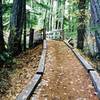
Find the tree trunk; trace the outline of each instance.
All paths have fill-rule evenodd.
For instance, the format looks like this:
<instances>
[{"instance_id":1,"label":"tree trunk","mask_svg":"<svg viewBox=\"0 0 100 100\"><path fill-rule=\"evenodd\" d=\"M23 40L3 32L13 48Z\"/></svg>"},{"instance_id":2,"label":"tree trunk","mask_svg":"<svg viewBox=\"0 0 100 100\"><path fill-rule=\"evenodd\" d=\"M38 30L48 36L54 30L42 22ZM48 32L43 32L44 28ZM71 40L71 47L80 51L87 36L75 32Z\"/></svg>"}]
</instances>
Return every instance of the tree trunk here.
<instances>
[{"instance_id":1,"label":"tree trunk","mask_svg":"<svg viewBox=\"0 0 100 100\"><path fill-rule=\"evenodd\" d=\"M62 18L61 25L61 29L64 29L64 20L65 8L65 1L67 0L63 0L62 5Z\"/></svg>"},{"instance_id":2,"label":"tree trunk","mask_svg":"<svg viewBox=\"0 0 100 100\"><path fill-rule=\"evenodd\" d=\"M100 53L100 29L99 31L100 27L99 28L100 24L100 0L91 0L91 17L92 25L95 31L94 33L96 34L94 35L96 40L96 46L99 53Z\"/></svg>"},{"instance_id":3,"label":"tree trunk","mask_svg":"<svg viewBox=\"0 0 100 100\"><path fill-rule=\"evenodd\" d=\"M46 28L44 28L43 31L43 40L47 39L46 38Z\"/></svg>"},{"instance_id":4,"label":"tree trunk","mask_svg":"<svg viewBox=\"0 0 100 100\"><path fill-rule=\"evenodd\" d=\"M25 52L26 48L26 0L24 0L23 10L24 12L24 37L22 38L24 38L23 42L24 44L24 48L23 48Z\"/></svg>"},{"instance_id":5,"label":"tree trunk","mask_svg":"<svg viewBox=\"0 0 100 100\"><path fill-rule=\"evenodd\" d=\"M79 49L83 49L84 47L84 41L85 29L85 25L83 24L84 25L80 25L77 30L78 33L77 38L78 42L77 40L77 48Z\"/></svg>"},{"instance_id":6,"label":"tree trunk","mask_svg":"<svg viewBox=\"0 0 100 100\"><path fill-rule=\"evenodd\" d=\"M2 0L0 0L0 54L4 49L5 51L5 45L3 35L3 28L2 15Z\"/></svg>"},{"instance_id":7,"label":"tree trunk","mask_svg":"<svg viewBox=\"0 0 100 100\"><path fill-rule=\"evenodd\" d=\"M0 0L0 54L2 54L2 53L5 49L5 45L3 35L3 27L2 14L2 0ZM0 67L2 67L4 63L0 58Z\"/></svg>"},{"instance_id":8,"label":"tree trunk","mask_svg":"<svg viewBox=\"0 0 100 100\"><path fill-rule=\"evenodd\" d=\"M53 30L52 29L52 16L51 11L52 13L52 7L49 12L50 13L49 16L49 31ZM50 6L52 2L52 1L53 0L50 0Z\"/></svg>"},{"instance_id":9,"label":"tree trunk","mask_svg":"<svg viewBox=\"0 0 100 100\"><path fill-rule=\"evenodd\" d=\"M56 20L56 25L55 29L57 29L58 24L58 20Z\"/></svg>"},{"instance_id":10,"label":"tree trunk","mask_svg":"<svg viewBox=\"0 0 100 100\"><path fill-rule=\"evenodd\" d=\"M79 49L83 49L84 47L84 38L86 30L85 29L85 14L86 4L86 0L79 0L79 6L78 4L79 11L79 15L80 13L78 20L79 24L77 30L77 35L78 33L77 38L77 48Z\"/></svg>"},{"instance_id":11,"label":"tree trunk","mask_svg":"<svg viewBox=\"0 0 100 100\"><path fill-rule=\"evenodd\" d=\"M30 29L30 33L29 40L29 48L32 48L33 46L34 33L34 29Z\"/></svg>"},{"instance_id":12,"label":"tree trunk","mask_svg":"<svg viewBox=\"0 0 100 100\"><path fill-rule=\"evenodd\" d=\"M24 15L23 12L23 1L25 0L14 0L13 4L12 13L10 25L10 34L8 43L9 45L9 49L12 55L15 56L13 55L17 55L22 51L21 40L22 36L23 24L23 18L24 20L23 15Z\"/></svg>"}]
</instances>

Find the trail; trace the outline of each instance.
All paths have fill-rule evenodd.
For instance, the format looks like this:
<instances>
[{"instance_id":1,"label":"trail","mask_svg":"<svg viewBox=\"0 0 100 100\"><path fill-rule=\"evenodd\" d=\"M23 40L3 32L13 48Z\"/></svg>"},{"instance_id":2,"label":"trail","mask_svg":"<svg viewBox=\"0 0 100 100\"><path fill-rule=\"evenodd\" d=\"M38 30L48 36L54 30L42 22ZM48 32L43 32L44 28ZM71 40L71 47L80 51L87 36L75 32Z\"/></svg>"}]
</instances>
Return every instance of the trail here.
<instances>
[{"instance_id":1,"label":"trail","mask_svg":"<svg viewBox=\"0 0 100 100\"><path fill-rule=\"evenodd\" d=\"M42 81L39 86L34 95L31 99L32 100L98 100L97 96L96 95L95 91L92 85L92 83L88 74L86 71L75 56L72 52L63 42L59 41L50 40L49 42L48 40L48 47L46 61L46 68L43 77Z\"/></svg>"}]
</instances>

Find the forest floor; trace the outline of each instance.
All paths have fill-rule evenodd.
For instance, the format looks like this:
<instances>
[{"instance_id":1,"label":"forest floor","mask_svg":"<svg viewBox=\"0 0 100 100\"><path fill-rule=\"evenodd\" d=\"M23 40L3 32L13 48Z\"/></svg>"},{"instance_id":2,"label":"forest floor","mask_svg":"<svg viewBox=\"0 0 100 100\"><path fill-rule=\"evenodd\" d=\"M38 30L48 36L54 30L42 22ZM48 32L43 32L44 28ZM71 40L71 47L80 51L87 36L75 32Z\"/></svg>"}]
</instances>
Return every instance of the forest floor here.
<instances>
[{"instance_id":1,"label":"forest floor","mask_svg":"<svg viewBox=\"0 0 100 100\"><path fill-rule=\"evenodd\" d=\"M7 78L3 77L3 80L5 80L5 85L2 81L2 85L1 83L0 86L3 86L1 87L0 88L0 100L15 100L17 95L19 94L29 81L34 75L34 74L36 71L38 67L39 62L41 55L42 49L42 45L40 45L34 48L35 49L30 49L16 57L15 60L16 60L16 64L13 65L13 69L8 71L8 68L6 72L8 76Z\"/></svg>"},{"instance_id":2,"label":"forest floor","mask_svg":"<svg viewBox=\"0 0 100 100\"><path fill-rule=\"evenodd\" d=\"M92 66L99 74L100 76L100 60L97 61L96 59L92 57L81 51L77 49L77 50L89 63L89 64L93 65Z\"/></svg>"},{"instance_id":3,"label":"forest floor","mask_svg":"<svg viewBox=\"0 0 100 100\"><path fill-rule=\"evenodd\" d=\"M31 99L32 100L98 100L96 93L93 86L92 87L92 83L88 74L84 68L79 61L72 52L63 42L59 41L55 41L51 40L53 41L48 41L48 47L46 61L46 68L44 73L43 78L40 84L33 95Z\"/></svg>"}]
</instances>

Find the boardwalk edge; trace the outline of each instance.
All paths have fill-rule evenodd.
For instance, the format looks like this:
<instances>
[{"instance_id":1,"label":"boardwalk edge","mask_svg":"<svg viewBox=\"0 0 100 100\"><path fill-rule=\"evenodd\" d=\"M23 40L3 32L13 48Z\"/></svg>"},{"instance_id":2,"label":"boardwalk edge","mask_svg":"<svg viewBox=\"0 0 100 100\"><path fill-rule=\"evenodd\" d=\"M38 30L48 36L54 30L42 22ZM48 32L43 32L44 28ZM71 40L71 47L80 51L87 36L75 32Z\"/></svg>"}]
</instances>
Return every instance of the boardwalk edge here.
<instances>
[{"instance_id":1,"label":"boardwalk edge","mask_svg":"<svg viewBox=\"0 0 100 100\"><path fill-rule=\"evenodd\" d=\"M30 81L22 91L16 98L16 100L29 100L32 94L32 92L33 94L35 90L40 82L44 72L45 66L45 62L46 52L47 46L47 42L45 39L43 42L43 48L41 56L39 63L38 69L37 70L33 77Z\"/></svg>"},{"instance_id":2,"label":"boardwalk edge","mask_svg":"<svg viewBox=\"0 0 100 100\"><path fill-rule=\"evenodd\" d=\"M96 70L94 69L92 65L87 62L89 61L84 60L86 59L82 57L80 53L76 52L78 51L70 45L67 40L64 40L64 42L72 51L81 63L87 71L88 72L94 86L96 93L97 91L97 96L98 96L100 100L100 77Z\"/></svg>"},{"instance_id":3,"label":"boardwalk edge","mask_svg":"<svg viewBox=\"0 0 100 100\"><path fill-rule=\"evenodd\" d=\"M95 71L90 71L89 74L90 72L90 76L92 80L92 81L97 93L97 95L100 99L100 78L99 74Z\"/></svg>"}]
</instances>

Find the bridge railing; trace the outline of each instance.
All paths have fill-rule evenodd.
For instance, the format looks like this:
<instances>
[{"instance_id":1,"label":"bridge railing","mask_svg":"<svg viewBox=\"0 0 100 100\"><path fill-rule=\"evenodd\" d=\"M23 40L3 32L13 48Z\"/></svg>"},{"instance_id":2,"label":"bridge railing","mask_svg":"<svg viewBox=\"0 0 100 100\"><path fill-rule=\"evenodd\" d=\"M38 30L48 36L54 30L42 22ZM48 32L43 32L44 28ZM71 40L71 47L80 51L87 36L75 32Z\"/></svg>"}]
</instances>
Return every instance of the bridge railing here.
<instances>
[{"instance_id":1,"label":"bridge railing","mask_svg":"<svg viewBox=\"0 0 100 100\"><path fill-rule=\"evenodd\" d=\"M45 29L36 30L32 29L31 28L29 34L27 34L26 38L26 42L27 48L31 48L34 47L39 44L42 43L45 38L46 38L45 35L46 34Z\"/></svg>"},{"instance_id":2,"label":"bridge railing","mask_svg":"<svg viewBox=\"0 0 100 100\"><path fill-rule=\"evenodd\" d=\"M47 32L46 33L46 38L49 39L59 40L63 40L63 30L61 29L57 30L55 30Z\"/></svg>"}]
</instances>

